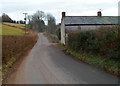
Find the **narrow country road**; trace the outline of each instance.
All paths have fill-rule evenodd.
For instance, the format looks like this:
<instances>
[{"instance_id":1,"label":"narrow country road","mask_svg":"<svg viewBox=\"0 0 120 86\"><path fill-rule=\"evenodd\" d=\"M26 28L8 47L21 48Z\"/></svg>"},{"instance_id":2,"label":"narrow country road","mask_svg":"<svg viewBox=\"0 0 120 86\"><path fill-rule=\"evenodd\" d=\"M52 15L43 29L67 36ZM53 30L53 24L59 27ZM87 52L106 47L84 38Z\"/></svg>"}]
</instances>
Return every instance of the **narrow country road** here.
<instances>
[{"instance_id":1,"label":"narrow country road","mask_svg":"<svg viewBox=\"0 0 120 86\"><path fill-rule=\"evenodd\" d=\"M118 82L118 78L109 74L106 73L101 70L100 70L82 62L78 62L66 55L61 51L57 48L51 45L47 39L43 34L44 33L40 33L39 35L39 39L38 41L27 57L23 61L18 69L15 73L11 75L7 82L9 84L117 84Z\"/></svg>"}]
</instances>

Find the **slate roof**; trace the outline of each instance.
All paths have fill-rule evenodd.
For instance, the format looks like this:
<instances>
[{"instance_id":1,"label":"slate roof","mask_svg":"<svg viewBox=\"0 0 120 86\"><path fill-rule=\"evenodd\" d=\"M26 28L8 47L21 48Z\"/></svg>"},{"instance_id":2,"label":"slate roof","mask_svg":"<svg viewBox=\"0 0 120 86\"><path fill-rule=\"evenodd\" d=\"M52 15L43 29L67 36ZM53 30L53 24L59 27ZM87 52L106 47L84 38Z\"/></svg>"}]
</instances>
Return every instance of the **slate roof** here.
<instances>
[{"instance_id":1,"label":"slate roof","mask_svg":"<svg viewBox=\"0 0 120 86\"><path fill-rule=\"evenodd\" d=\"M100 16L102 17L94 16L68 16L64 17L65 21L64 19L65 25L109 25L118 24L118 17L116 16Z\"/></svg>"}]
</instances>

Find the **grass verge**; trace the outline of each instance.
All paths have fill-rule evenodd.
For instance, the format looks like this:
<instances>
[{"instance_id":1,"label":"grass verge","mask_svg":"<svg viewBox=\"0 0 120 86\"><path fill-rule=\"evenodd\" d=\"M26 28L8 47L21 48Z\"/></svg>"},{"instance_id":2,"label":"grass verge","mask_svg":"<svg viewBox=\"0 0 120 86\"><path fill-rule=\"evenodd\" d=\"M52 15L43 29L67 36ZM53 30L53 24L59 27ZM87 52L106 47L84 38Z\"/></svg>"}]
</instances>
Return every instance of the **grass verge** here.
<instances>
[{"instance_id":1,"label":"grass verge","mask_svg":"<svg viewBox=\"0 0 120 86\"><path fill-rule=\"evenodd\" d=\"M80 52L82 53L76 52L72 50L67 49L67 47L62 44L58 44L59 47L62 48L63 51L66 51L64 52L73 56L73 57L88 64L90 64L98 67L99 68L103 69L108 72L116 76L119 76L120 74L120 68L119 65L120 67L120 62L115 60L105 59L107 58L103 58L100 56L96 56L91 54L85 53L84 53Z\"/></svg>"}]
</instances>

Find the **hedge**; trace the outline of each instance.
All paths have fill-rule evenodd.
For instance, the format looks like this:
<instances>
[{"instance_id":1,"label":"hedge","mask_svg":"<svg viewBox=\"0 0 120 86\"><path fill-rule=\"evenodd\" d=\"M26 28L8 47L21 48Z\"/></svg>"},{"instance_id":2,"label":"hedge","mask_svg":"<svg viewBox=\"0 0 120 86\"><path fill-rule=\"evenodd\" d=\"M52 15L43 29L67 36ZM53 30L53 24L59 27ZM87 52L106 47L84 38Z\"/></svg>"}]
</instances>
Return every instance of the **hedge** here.
<instances>
[{"instance_id":1,"label":"hedge","mask_svg":"<svg viewBox=\"0 0 120 86\"><path fill-rule=\"evenodd\" d=\"M19 55L20 54L26 51L23 51L27 48L29 48L29 49L33 47L36 42L38 37L37 34L32 34L34 35L30 34L28 35L3 35L2 38L2 62L3 66L5 63L6 65L8 61L12 58L13 58L17 59Z\"/></svg>"},{"instance_id":2,"label":"hedge","mask_svg":"<svg viewBox=\"0 0 120 86\"><path fill-rule=\"evenodd\" d=\"M120 49L119 51L120 43L120 36L118 34L118 29L120 29L116 26L112 27L108 27L100 28L95 30L91 30L76 32L70 33L68 34L68 38L67 47L72 50L79 52L85 52L94 54L101 55L107 58L112 59L119 59L120 57Z\"/></svg>"}]
</instances>

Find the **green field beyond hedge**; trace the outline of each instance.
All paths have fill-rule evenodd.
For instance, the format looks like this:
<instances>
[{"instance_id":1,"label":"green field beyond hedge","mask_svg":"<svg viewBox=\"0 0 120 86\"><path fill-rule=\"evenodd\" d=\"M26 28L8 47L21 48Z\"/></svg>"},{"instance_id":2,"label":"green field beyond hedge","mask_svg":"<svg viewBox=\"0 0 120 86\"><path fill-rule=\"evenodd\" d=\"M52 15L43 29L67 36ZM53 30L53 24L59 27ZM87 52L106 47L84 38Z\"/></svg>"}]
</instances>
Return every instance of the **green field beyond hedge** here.
<instances>
[{"instance_id":1,"label":"green field beyond hedge","mask_svg":"<svg viewBox=\"0 0 120 86\"><path fill-rule=\"evenodd\" d=\"M2 25L2 35L22 35L26 33L22 30L14 27L12 27L6 25Z\"/></svg>"},{"instance_id":2,"label":"green field beyond hedge","mask_svg":"<svg viewBox=\"0 0 120 86\"><path fill-rule=\"evenodd\" d=\"M13 23L5 22L3 23L9 25L19 27L24 29L25 28L25 24L21 24Z\"/></svg>"}]
</instances>

